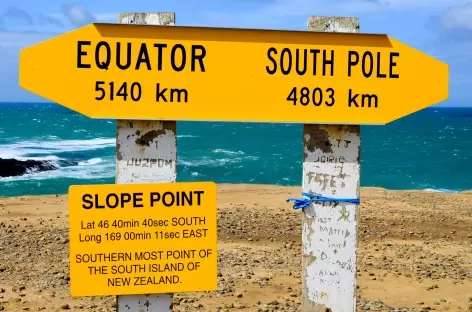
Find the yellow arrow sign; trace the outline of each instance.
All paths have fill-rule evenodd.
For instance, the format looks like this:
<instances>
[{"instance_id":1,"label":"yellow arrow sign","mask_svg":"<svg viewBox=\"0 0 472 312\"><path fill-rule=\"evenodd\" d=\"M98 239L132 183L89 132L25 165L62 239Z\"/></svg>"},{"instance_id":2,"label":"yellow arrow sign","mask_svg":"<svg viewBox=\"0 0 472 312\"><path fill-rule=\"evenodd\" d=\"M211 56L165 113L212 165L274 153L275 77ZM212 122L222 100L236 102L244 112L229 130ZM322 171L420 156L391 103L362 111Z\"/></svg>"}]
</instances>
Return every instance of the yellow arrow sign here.
<instances>
[{"instance_id":1,"label":"yellow arrow sign","mask_svg":"<svg viewBox=\"0 0 472 312\"><path fill-rule=\"evenodd\" d=\"M114 24L92 24L22 50L20 54L20 85L25 89L92 118L267 122L358 124L384 124L446 99L448 95L448 68L446 64L385 35L332 33L300 31L282 31Z\"/></svg>"}]
</instances>

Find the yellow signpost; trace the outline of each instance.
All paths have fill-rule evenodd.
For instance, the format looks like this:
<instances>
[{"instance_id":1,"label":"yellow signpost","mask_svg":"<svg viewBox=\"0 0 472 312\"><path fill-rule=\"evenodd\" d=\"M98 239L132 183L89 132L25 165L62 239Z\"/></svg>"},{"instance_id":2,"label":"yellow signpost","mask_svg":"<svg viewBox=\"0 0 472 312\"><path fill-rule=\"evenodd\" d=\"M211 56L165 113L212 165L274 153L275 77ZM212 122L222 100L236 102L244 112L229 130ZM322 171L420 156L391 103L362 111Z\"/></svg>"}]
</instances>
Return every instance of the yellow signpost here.
<instances>
[{"instance_id":1,"label":"yellow signpost","mask_svg":"<svg viewBox=\"0 0 472 312\"><path fill-rule=\"evenodd\" d=\"M217 287L217 229L216 206L216 184L211 182L140 184L124 184L71 186L69 192L70 252L71 296L91 296L203 291L214 291Z\"/></svg>"},{"instance_id":2,"label":"yellow signpost","mask_svg":"<svg viewBox=\"0 0 472 312\"><path fill-rule=\"evenodd\" d=\"M268 122L340 124L385 124L448 98L448 65L385 35L213 28L120 24L91 24L22 50L20 54L20 84L23 88L92 118L123 119Z\"/></svg>"},{"instance_id":3,"label":"yellow signpost","mask_svg":"<svg viewBox=\"0 0 472 312\"><path fill-rule=\"evenodd\" d=\"M360 125L385 124L447 99L448 95L448 65L386 35L360 34L358 18L309 17L309 29L316 32L162 26L153 24L174 25L174 14L125 13L119 16L120 24L91 24L22 50L20 54L19 83L24 89L92 118L117 119L117 185L72 186L69 191L71 292L73 296L129 295L162 294L154 296L119 296L117 302L118 310L172 311L172 293L215 290L217 286L217 247L216 185L210 182L188 183L157 183L176 181L176 121L226 121L304 123L303 190L325 196L358 197L360 168ZM304 209L302 311L355 311L357 205L353 204L325 205L313 203ZM332 251L320 238L319 218L313 218L315 208L318 215L332 216L335 206L343 216L328 225L345 233L344 252ZM342 262L341 274L320 277L321 272L327 272Z\"/></svg>"}]
</instances>

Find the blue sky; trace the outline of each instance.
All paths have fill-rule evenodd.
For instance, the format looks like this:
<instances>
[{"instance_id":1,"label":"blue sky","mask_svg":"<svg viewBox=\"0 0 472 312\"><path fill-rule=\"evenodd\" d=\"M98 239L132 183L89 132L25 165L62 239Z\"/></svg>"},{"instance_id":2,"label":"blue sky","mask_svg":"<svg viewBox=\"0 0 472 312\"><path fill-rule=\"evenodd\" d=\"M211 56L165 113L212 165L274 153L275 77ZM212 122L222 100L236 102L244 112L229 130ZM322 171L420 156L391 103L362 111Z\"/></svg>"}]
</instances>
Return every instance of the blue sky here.
<instances>
[{"instance_id":1,"label":"blue sky","mask_svg":"<svg viewBox=\"0 0 472 312\"><path fill-rule=\"evenodd\" d=\"M362 32L373 33L384 33L450 64L450 99L442 104L450 106L472 106L471 96L472 79L472 0L465 1L459 0L219 0L126 0L93 0L74 2L55 0L1 0L0 8L0 101L20 102L25 101L44 101L43 99L21 89L18 85L18 57L20 49L92 22L116 22L119 12L176 12L176 25L286 29L305 30L308 15L346 16L356 16L360 18L360 28Z\"/></svg>"}]
</instances>

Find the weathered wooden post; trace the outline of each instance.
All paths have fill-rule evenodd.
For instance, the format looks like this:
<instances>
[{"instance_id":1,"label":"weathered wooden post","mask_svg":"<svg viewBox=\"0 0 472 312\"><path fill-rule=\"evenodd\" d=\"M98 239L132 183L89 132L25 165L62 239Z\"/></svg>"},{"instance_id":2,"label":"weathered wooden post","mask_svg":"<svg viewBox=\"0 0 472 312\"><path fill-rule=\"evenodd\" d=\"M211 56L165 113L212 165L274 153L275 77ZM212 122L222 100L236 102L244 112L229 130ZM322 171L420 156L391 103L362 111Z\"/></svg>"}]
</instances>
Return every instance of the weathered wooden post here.
<instances>
[{"instance_id":1,"label":"weathered wooden post","mask_svg":"<svg viewBox=\"0 0 472 312\"><path fill-rule=\"evenodd\" d=\"M176 135L176 121L121 120L117 120L116 169L116 183L163 183L176 181L176 162L177 158ZM135 312L139 311L156 312L172 311L172 294L152 294L149 295L117 296L117 311L122 312ZM118 19L118 23L131 24L175 25L175 13L121 13Z\"/></svg>"},{"instance_id":2,"label":"weathered wooden post","mask_svg":"<svg viewBox=\"0 0 472 312\"><path fill-rule=\"evenodd\" d=\"M356 310L356 262L358 205L340 202L311 203L304 211L302 229L303 254L302 311L309 312L317 311L352 312ZM304 134L303 179L303 192L315 194L328 197L359 198L360 160L360 126L304 124ZM359 32L359 22L357 18L347 17L327 17L311 16L308 20L308 30L322 32ZM323 65L327 67L342 64L342 60L333 61L334 54L323 57Z\"/></svg>"}]
</instances>

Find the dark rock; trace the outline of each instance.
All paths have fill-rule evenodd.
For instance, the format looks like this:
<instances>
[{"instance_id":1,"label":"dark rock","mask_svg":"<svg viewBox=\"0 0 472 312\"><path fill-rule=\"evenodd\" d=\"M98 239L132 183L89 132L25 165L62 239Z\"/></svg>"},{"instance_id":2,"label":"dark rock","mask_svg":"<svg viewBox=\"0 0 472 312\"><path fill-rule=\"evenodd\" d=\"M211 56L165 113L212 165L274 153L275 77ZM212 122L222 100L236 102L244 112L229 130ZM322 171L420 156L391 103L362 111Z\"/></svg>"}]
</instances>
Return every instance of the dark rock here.
<instances>
[{"instance_id":1,"label":"dark rock","mask_svg":"<svg viewBox=\"0 0 472 312\"><path fill-rule=\"evenodd\" d=\"M59 160L56 162L49 160L42 160L28 159L24 160L10 159L6 159L0 158L0 177L6 177L19 176L30 173L48 171L56 170L62 167L74 166L78 165L79 161L63 160Z\"/></svg>"},{"instance_id":2,"label":"dark rock","mask_svg":"<svg viewBox=\"0 0 472 312\"><path fill-rule=\"evenodd\" d=\"M4 159L0 158L0 177L7 177L18 176L23 175L28 173L55 170L60 167L54 163L50 161L32 160L24 160L8 159Z\"/></svg>"}]
</instances>

